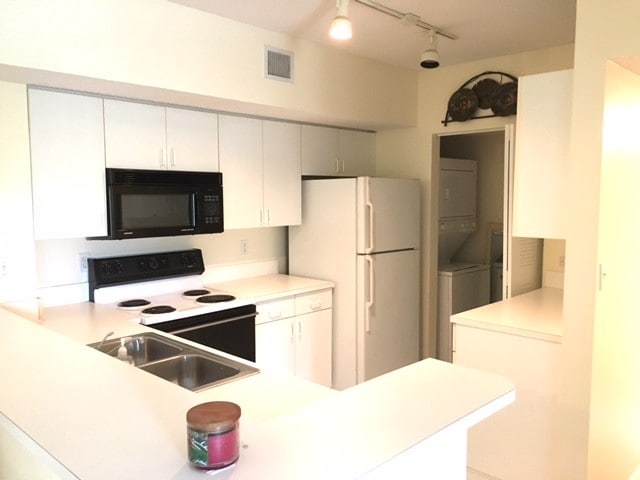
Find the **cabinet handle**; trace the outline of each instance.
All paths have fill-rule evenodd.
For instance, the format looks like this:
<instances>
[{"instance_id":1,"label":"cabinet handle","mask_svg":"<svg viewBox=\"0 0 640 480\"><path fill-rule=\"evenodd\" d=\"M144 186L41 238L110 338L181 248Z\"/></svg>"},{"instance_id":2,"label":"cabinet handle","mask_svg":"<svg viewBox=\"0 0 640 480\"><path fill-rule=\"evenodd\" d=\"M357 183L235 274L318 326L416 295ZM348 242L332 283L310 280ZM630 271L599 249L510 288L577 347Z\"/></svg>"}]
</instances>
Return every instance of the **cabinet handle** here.
<instances>
[{"instance_id":1,"label":"cabinet handle","mask_svg":"<svg viewBox=\"0 0 640 480\"><path fill-rule=\"evenodd\" d=\"M262 208L259 212L259 225L261 226L265 225L263 223L263 211Z\"/></svg>"},{"instance_id":2,"label":"cabinet handle","mask_svg":"<svg viewBox=\"0 0 640 480\"><path fill-rule=\"evenodd\" d=\"M300 321L298 321L298 340L301 341L302 339L302 326Z\"/></svg>"},{"instance_id":3,"label":"cabinet handle","mask_svg":"<svg viewBox=\"0 0 640 480\"><path fill-rule=\"evenodd\" d=\"M342 160L340 161L341 165L341 173L344 173L345 169L345 164L344 160Z\"/></svg>"},{"instance_id":4,"label":"cabinet handle","mask_svg":"<svg viewBox=\"0 0 640 480\"><path fill-rule=\"evenodd\" d=\"M170 151L170 166L173 167L176 165L175 154L175 152L173 148L171 148Z\"/></svg>"},{"instance_id":5,"label":"cabinet handle","mask_svg":"<svg viewBox=\"0 0 640 480\"><path fill-rule=\"evenodd\" d=\"M340 171L340 162L338 158L336 158L335 161L335 170L334 168L335 173L339 173Z\"/></svg>"},{"instance_id":6,"label":"cabinet handle","mask_svg":"<svg viewBox=\"0 0 640 480\"><path fill-rule=\"evenodd\" d=\"M294 328L293 321L290 325L291 333L291 338L290 336L291 342L292 343L294 343L295 336L294 332Z\"/></svg>"},{"instance_id":7,"label":"cabinet handle","mask_svg":"<svg viewBox=\"0 0 640 480\"><path fill-rule=\"evenodd\" d=\"M159 163L160 167L164 167L165 166L164 149L160 149L159 154Z\"/></svg>"},{"instance_id":8,"label":"cabinet handle","mask_svg":"<svg viewBox=\"0 0 640 480\"><path fill-rule=\"evenodd\" d=\"M270 209L267 209L266 212L266 225L270 225Z\"/></svg>"},{"instance_id":9,"label":"cabinet handle","mask_svg":"<svg viewBox=\"0 0 640 480\"><path fill-rule=\"evenodd\" d=\"M322 308L322 303L320 300L316 300L309 303L309 306L311 310L318 310Z\"/></svg>"},{"instance_id":10,"label":"cabinet handle","mask_svg":"<svg viewBox=\"0 0 640 480\"><path fill-rule=\"evenodd\" d=\"M269 314L269 318L272 319L278 319L282 317L282 312L280 311L270 311Z\"/></svg>"}]
</instances>

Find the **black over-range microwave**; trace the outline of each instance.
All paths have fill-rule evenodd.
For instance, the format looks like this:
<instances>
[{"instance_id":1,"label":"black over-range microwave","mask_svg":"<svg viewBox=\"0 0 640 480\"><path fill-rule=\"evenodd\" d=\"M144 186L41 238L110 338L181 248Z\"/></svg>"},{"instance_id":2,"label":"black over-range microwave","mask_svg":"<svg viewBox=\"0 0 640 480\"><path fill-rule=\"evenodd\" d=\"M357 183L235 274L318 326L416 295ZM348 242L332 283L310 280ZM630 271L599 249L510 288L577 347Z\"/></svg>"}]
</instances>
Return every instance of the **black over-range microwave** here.
<instances>
[{"instance_id":1,"label":"black over-range microwave","mask_svg":"<svg viewBox=\"0 0 640 480\"><path fill-rule=\"evenodd\" d=\"M223 215L222 174L218 172L169 171L118 169L106 168L106 182L108 217L108 239L118 239L219 233L223 232Z\"/></svg>"}]
</instances>

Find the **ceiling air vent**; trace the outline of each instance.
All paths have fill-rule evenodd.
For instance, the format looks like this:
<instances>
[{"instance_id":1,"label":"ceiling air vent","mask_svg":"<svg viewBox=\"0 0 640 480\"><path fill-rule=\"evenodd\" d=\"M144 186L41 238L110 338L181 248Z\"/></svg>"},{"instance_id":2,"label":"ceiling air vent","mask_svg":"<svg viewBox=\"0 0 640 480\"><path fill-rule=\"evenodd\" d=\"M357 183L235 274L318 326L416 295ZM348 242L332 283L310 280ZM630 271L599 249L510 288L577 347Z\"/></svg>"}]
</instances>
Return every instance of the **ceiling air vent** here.
<instances>
[{"instance_id":1,"label":"ceiling air vent","mask_svg":"<svg viewBox=\"0 0 640 480\"><path fill-rule=\"evenodd\" d=\"M291 52L267 46L265 48L265 77L271 79L283 80L284 81L293 82L293 53Z\"/></svg>"}]
</instances>

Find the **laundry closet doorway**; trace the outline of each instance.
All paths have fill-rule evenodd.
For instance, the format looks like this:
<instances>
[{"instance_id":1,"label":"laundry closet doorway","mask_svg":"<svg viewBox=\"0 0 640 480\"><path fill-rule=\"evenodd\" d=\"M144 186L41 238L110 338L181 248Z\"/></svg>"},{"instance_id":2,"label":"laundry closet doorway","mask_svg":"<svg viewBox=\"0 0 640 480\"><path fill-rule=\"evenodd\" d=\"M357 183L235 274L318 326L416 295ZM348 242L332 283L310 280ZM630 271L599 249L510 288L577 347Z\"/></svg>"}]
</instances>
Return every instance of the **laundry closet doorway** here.
<instances>
[{"instance_id":1,"label":"laundry closet doorway","mask_svg":"<svg viewBox=\"0 0 640 480\"><path fill-rule=\"evenodd\" d=\"M439 155L433 159L436 176L432 188L440 190L439 203L446 194L440 189L448 185L443 168L449 162L439 160L446 158L474 160L477 167L475 225L473 229L463 229L462 233L443 233L446 228L440 220L440 205L432 205L432 214L438 218L439 233L434 236L438 245L438 357L448 360L449 316L483 304L498 301L539 288L542 284L542 267L543 243L542 239L511 237L514 154L514 125L508 125L501 129L437 135ZM456 285L454 295L451 285Z\"/></svg>"}]
</instances>

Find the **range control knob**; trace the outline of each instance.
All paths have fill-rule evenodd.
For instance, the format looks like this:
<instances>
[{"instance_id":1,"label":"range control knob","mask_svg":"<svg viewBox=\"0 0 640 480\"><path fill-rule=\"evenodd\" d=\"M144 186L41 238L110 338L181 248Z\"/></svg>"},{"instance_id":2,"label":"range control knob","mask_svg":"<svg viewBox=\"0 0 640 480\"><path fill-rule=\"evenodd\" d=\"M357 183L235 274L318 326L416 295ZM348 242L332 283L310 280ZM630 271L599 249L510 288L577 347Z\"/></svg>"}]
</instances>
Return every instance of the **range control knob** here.
<instances>
[{"instance_id":1,"label":"range control knob","mask_svg":"<svg viewBox=\"0 0 640 480\"><path fill-rule=\"evenodd\" d=\"M185 266L190 267L194 266L195 262L195 258L194 254L190 253L182 255L182 264Z\"/></svg>"},{"instance_id":2,"label":"range control knob","mask_svg":"<svg viewBox=\"0 0 640 480\"><path fill-rule=\"evenodd\" d=\"M150 257L148 261L148 265L150 269L154 270L158 269L159 265L157 258L153 257Z\"/></svg>"}]
</instances>

